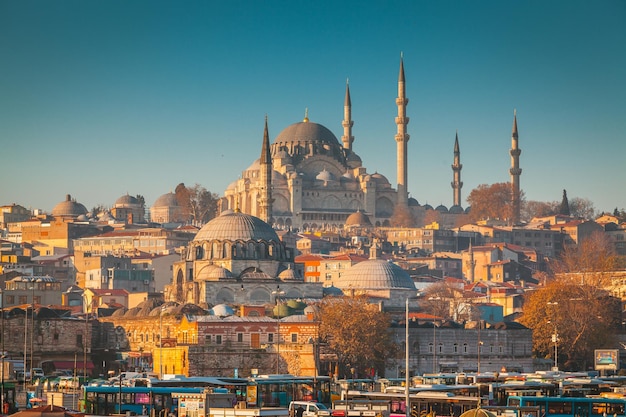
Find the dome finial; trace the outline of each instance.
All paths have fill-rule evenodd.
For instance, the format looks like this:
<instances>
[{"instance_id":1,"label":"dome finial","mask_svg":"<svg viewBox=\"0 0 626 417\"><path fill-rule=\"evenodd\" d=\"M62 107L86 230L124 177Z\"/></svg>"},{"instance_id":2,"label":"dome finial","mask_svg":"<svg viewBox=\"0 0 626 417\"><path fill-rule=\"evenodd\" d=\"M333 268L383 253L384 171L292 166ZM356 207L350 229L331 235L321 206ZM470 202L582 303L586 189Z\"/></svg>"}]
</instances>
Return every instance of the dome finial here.
<instances>
[{"instance_id":1,"label":"dome finial","mask_svg":"<svg viewBox=\"0 0 626 417\"><path fill-rule=\"evenodd\" d=\"M239 197L237 197L235 203L235 207L234 211L235 213L239 213L240 212L239 203Z\"/></svg>"},{"instance_id":2,"label":"dome finial","mask_svg":"<svg viewBox=\"0 0 626 417\"><path fill-rule=\"evenodd\" d=\"M305 116L303 120L303 122L307 123L308 121L309 123L308 112L308 108L305 108Z\"/></svg>"}]
</instances>

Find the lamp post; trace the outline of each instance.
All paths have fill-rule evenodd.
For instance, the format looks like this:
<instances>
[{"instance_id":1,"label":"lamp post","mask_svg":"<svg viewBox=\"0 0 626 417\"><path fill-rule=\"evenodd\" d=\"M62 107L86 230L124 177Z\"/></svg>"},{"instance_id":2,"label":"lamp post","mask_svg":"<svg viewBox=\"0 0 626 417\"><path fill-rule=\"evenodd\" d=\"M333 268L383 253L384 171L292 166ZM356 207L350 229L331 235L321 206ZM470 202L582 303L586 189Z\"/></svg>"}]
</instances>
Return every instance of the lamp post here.
<instances>
[{"instance_id":1,"label":"lamp post","mask_svg":"<svg viewBox=\"0 0 626 417\"><path fill-rule=\"evenodd\" d=\"M279 304L278 304L280 296L286 293L282 290L281 290L279 285L277 285L277 289L274 291L272 291L272 295L274 295L275 301L276 310L277 326L277 330L276 351L277 355L276 356L276 375L280 374L280 321L281 317Z\"/></svg>"},{"instance_id":2,"label":"lamp post","mask_svg":"<svg viewBox=\"0 0 626 417\"><path fill-rule=\"evenodd\" d=\"M410 380L409 373L409 299L407 296L405 304L405 416L410 417L410 407L409 384Z\"/></svg>"},{"instance_id":3,"label":"lamp post","mask_svg":"<svg viewBox=\"0 0 626 417\"><path fill-rule=\"evenodd\" d=\"M477 348L477 374L480 374L480 362L481 348L483 344L482 339L481 341L481 336L482 320L479 320L478 327Z\"/></svg>"},{"instance_id":4,"label":"lamp post","mask_svg":"<svg viewBox=\"0 0 626 417\"><path fill-rule=\"evenodd\" d=\"M32 293L31 304L31 324L30 347L30 377L32 383L33 373L34 349L34 323L35 301L35 284L33 283L30 288Z\"/></svg>"},{"instance_id":5,"label":"lamp post","mask_svg":"<svg viewBox=\"0 0 626 417\"><path fill-rule=\"evenodd\" d=\"M165 305L161 306L159 317L160 319L159 327L160 325L159 334L160 332L159 341L159 365L160 369L159 376L160 379L163 379L163 350L162 352L163 344L163 322L162 318L163 316L164 306Z\"/></svg>"},{"instance_id":6,"label":"lamp post","mask_svg":"<svg viewBox=\"0 0 626 417\"><path fill-rule=\"evenodd\" d=\"M4 291L0 287L0 317L1 351L1 374L0 401L0 405L2 408L2 412L4 413L3 409L5 400L4 395L4 383L5 377L4 373L5 363L4 361L5 357L5 346L4 323Z\"/></svg>"},{"instance_id":7,"label":"lamp post","mask_svg":"<svg viewBox=\"0 0 626 417\"><path fill-rule=\"evenodd\" d=\"M552 306L554 310L553 313L553 319L554 331L551 340L554 344L554 364L553 371L558 371L558 333L556 317L556 309L558 305L557 301L553 302L547 302L547 306Z\"/></svg>"},{"instance_id":8,"label":"lamp post","mask_svg":"<svg viewBox=\"0 0 626 417\"><path fill-rule=\"evenodd\" d=\"M122 384L123 376L120 370L119 381L119 386L118 405L118 413L121 414L122 414Z\"/></svg>"}]
</instances>

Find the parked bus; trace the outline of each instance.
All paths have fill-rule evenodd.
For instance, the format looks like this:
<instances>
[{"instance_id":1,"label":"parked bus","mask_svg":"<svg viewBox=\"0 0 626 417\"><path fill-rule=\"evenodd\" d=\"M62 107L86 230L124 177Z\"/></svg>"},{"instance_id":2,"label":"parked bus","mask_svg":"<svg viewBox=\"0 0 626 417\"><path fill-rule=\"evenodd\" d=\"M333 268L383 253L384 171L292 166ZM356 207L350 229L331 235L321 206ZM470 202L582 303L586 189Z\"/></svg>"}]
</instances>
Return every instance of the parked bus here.
<instances>
[{"instance_id":1,"label":"parked bus","mask_svg":"<svg viewBox=\"0 0 626 417\"><path fill-rule=\"evenodd\" d=\"M512 407L539 407L539 416L546 417L575 417L579 416L588 417L598 417L618 415L624 415L626 411L626 399L612 398L586 397L552 397L530 396L509 396L507 406Z\"/></svg>"},{"instance_id":2,"label":"parked bus","mask_svg":"<svg viewBox=\"0 0 626 417\"><path fill-rule=\"evenodd\" d=\"M182 387L178 386L166 387L144 387L112 386L83 386L83 398L80 405L81 410L87 414L96 415L127 414L127 412L133 415L151 415L153 408L156 416L166 416L171 412L175 413L178 407L178 400L172 397L172 393L180 393L199 394L204 392L205 388L201 387Z\"/></svg>"},{"instance_id":3,"label":"parked bus","mask_svg":"<svg viewBox=\"0 0 626 417\"><path fill-rule=\"evenodd\" d=\"M327 376L319 376L315 377L307 376L295 376L287 374L285 375L261 375L248 378L248 391L254 390L256 395L248 395L248 398L256 398L256 403L247 405L258 407L288 407L291 401L316 401L329 407L333 399L331 389L331 378Z\"/></svg>"}]
</instances>

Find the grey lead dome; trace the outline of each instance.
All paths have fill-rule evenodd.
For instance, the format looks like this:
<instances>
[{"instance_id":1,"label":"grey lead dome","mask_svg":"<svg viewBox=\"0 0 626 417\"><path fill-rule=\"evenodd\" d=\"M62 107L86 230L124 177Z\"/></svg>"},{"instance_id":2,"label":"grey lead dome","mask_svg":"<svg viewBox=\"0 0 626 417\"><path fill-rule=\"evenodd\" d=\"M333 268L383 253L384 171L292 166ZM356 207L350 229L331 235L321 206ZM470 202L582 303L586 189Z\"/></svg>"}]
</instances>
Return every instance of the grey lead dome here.
<instances>
[{"instance_id":1,"label":"grey lead dome","mask_svg":"<svg viewBox=\"0 0 626 417\"><path fill-rule=\"evenodd\" d=\"M202 227L195 237L193 241L228 240L233 241L237 240L250 241L250 240L257 241L263 240L268 241L280 241L277 234L269 224L254 216L235 211L236 212L225 212L220 216L213 219Z\"/></svg>"}]
</instances>

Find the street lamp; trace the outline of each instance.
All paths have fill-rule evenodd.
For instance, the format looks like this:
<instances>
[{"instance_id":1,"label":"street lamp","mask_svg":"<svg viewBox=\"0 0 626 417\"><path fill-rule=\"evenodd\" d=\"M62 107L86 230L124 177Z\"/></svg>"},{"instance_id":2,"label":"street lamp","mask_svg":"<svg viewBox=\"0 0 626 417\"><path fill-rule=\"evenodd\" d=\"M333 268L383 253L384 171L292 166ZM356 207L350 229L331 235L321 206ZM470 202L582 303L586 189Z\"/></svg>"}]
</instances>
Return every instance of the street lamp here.
<instances>
[{"instance_id":1,"label":"street lamp","mask_svg":"<svg viewBox=\"0 0 626 417\"><path fill-rule=\"evenodd\" d=\"M159 333L160 333L159 338L159 363L160 369L159 378L163 380L163 326L163 322L162 318L165 305L161 305L159 317L160 321L159 326L160 326Z\"/></svg>"},{"instance_id":2,"label":"street lamp","mask_svg":"<svg viewBox=\"0 0 626 417\"><path fill-rule=\"evenodd\" d=\"M558 305L557 301L553 302L547 302L547 306L553 306L554 309L553 314L553 318L554 332L552 335L551 341L554 343L554 364L553 371L558 371L558 333L556 317L556 309Z\"/></svg>"},{"instance_id":3,"label":"street lamp","mask_svg":"<svg viewBox=\"0 0 626 417\"><path fill-rule=\"evenodd\" d=\"M282 290L278 284L276 290L272 291L272 295L274 295L276 309L277 327L276 354L277 352L276 361L276 375L280 374L280 351L279 353L280 345L280 320L281 318L279 304L278 304L280 296L284 295L286 293Z\"/></svg>"},{"instance_id":4,"label":"street lamp","mask_svg":"<svg viewBox=\"0 0 626 417\"><path fill-rule=\"evenodd\" d=\"M5 378L4 371L5 365L4 361L5 357L5 346L4 323L4 291L0 288L0 318L1 350L1 374L0 401L0 405L3 409L4 405L4 392L4 382ZM0 410L4 413L4 409Z\"/></svg>"},{"instance_id":5,"label":"street lamp","mask_svg":"<svg viewBox=\"0 0 626 417\"><path fill-rule=\"evenodd\" d=\"M410 417L410 406L409 383L410 379L409 374L409 299L407 296L405 303L405 416Z\"/></svg>"}]
</instances>

